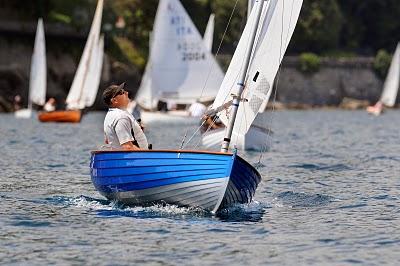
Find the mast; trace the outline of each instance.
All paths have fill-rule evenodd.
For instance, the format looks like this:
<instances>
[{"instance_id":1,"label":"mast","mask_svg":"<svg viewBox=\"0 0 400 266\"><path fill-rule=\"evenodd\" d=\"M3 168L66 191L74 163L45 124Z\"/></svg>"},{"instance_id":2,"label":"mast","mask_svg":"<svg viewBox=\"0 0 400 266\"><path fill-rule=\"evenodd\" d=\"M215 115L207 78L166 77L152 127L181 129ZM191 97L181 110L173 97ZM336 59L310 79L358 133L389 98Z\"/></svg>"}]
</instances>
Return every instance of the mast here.
<instances>
[{"instance_id":1,"label":"mast","mask_svg":"<svg viewBox=\"0 0 400 266\"><path fill-rule=\"evenodd\" d=\"M241 71L239 80L237 84L238 88L238 95L233 95L233 100L231 112L231 118L228 125L226 130L224 139L221 148L221 152L228 152L229 147L231 139L233 129L242 94L245 86L245 81L248 69L253 48L262 11L264 2L264 0L260 0L260 4L259 4L257 12L257 16L252 30L248 47L245 59L244 66Z\"/></svg>"}]
</instances>

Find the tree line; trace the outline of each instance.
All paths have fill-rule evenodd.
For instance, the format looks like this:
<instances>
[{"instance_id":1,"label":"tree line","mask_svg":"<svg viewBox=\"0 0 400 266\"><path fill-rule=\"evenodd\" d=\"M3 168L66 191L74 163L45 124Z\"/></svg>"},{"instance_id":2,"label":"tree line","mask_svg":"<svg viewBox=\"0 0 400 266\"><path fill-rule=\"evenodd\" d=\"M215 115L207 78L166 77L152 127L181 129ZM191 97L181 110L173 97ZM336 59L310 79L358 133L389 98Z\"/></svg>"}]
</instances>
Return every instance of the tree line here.
<instances>
[{"instance_id":1,"label":"tree line","mask_svg":"<svg viewBox=\"0 0 400 266\"><path fill-rule=\"evenodd\" d=\"M400 5L398 0L304 0L300 17L295 32L288 50L288 54L298 54L306 52L311 52L323 56L336 56L375 55L381 49L392 52L400 38ZM115 35L131 42L131 46L139 56L147 57L148 49L148 42L157 9L158 0L105 0L105 6L103 16L103 30L112 37ZM247 14L247 0L181 0L181 1L201 33L204 32L209 15L214 12L216 16L214 51L218 46L230 18L232 14L231 22L222 44L222 53L232 53L238 40L245 23ZM86 29L90 26L97 0L35 0L31 1L19 0L10 1L0 0L2 8L13 12L3 12L12 15L11 19L30 19L42 16L49 22L69 24L79 30ZM122 29L116 28L116 21L122 18L125 24Z\"/></svg>"}]
</instances>

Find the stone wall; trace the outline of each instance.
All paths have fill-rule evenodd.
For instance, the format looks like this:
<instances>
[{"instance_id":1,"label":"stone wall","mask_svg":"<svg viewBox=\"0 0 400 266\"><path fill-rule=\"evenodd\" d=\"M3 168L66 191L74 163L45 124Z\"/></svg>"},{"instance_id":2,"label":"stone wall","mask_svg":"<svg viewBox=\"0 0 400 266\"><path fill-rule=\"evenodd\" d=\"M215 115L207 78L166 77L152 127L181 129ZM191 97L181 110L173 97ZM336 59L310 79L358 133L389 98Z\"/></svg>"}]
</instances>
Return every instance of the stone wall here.
<instances>
[{"instance_id":1,"label":"stone wall","mask_svg":"<svg viewBox=\"0 0 400 266\"><path fill-rule=\"evenodd\" d=\"M312 74L306 74L298 71L299 61L298 57L286 57L283 62L281 70L278 76L276 84L278 88L277 93L277 100L285 104L302 104L314 106L322 106L329 105L336 106L340 104L344 98L351 98L359 100L367 100L374 103L379 97L382 89L383 81L378 78L373 69L373 58L365 58L361 57L343 60L333 59L323 59L319 71Z\"/></svg>"}]
</instances>

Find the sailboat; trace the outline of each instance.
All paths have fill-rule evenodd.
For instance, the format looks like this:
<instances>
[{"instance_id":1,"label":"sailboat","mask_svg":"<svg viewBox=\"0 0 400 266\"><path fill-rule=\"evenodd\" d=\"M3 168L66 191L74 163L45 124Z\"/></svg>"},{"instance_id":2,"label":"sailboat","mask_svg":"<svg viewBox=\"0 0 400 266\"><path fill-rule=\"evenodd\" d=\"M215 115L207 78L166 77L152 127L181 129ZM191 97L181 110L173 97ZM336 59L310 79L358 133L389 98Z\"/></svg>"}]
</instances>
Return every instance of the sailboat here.
<instances>
[{"instance_id":1,"label":"sailboat","mask_svg":"<svg viewBox=\"0 0 400 266\"><path fill-rule=\"evenodd\" d=\"M215 97L219 87L223 79L223 72L209 49L205 44L202 37L182 5L178 0L160 0L155 20L152 36L150 43L150 53L148 62L135 100L144 110L142 113L142 117L145 122L154 118L160 118L165 119L166 115L156 113L157 109L162 109L161 103L166 105L188 105L198 101L212 101ZM182 112L171 112L168 110L167 115L182 114ZM172 109L168 107L163 109Z\"/></svg>"},{"instance_id":2,"label":"sailboat","mask_svg":"<svg viewBox=\"0 0 400 266\"><path fill-rule=\"evenodd\" d=\"M367 107L367 112L371 114L378 115L382 113L384 106L391 107L395 105L398 92L400 83L400 43L398 43L394 54L391 63L387 76L385 80L382 93L379 101L373 106Z\"/></svg>"},{"instance_id":3,"label":"sailboat","mask_svg":"<svg viewBox=\"0 0 400 266\"><path fill-rule=\"evenodd\" d=\"M259 111L254 120L250 126L249 130L244 134L239 134L236 132L234 132L234 136L235 142L234 144L237 149L244 150L251 150L264 151L268 150L272 142L272 137L273 133L271 129L266 126L266 118L264 114L266 108L273 89L269 89L267 94L263 101L263 104L260 106ZM223 124L217 124L218 118L214 118L211 124L205 124L206 129L202 134L202 145L210 149L215 149L221 144L221 140L224 135L225 128ZM248 0L248 18L256 0ZM265 61L266 66L264 67L269 67L270 65L269 61ZM269 38L278 38L278 36L272 36ZM271 67L275 67L272 64Z\"/></svg>"},{"instance_id":4,"label":"sailboat","mask_svg":"<svg viewBox=\"0 0 400 266\"><path fill-rule=\"evenodd\" d=\"M96 9L94 17L86 44L82 55L68 95L66 100L67 106L67 110L63 110L50 112L43 112L39 113L39 120L42 122L65 122L78 123L81 119L83 109L92 105L95 101L100 81L103 62L104 48L104 37L100 35L103 6L103 0L99 0Z\"/></svg>"},{"instance_id":5,"label":"sailboat","mask_svg":"<svg viewBox=\"0 0 400 266\"><path fill-rule=\"evenodd\" d=\"M234 130L248 128L252 121L242 119L243 114L251 114L254 118L268 91L281 61L296 24L302 4L302 0L257 0L242 35L215 102L226 106L218 113L225 116L229 121L220 152L215 152L199 150L136 150L132 151L122 150L106 150L92 151L90 166L91 170L91 180L97 190L109 200L116 200L128 205L148 205L156 203L166 203L181 206L199 207L214 213L221 209L235 204L248 203L253 199L256 189L261 179L259 172L249 163L239 156L236 149L230 150L230 141ZM267 58L276 67L266 69L264 62ZM282 38L272 39L268 36L275 36L277 32L282 32Z\"/></svg>"},{"instance_id":6,"label":"sailboat","mask_svg":"<svg viewBox=\"0 0 400 266\"><path fill-rule=\"evenodd\" d=\"M46 75L47 71L46 60L46 54L45 41L43 21L41 17L38 21L36 33L35 38L34 49L31 61L30 76L29 88L28 105L28 109L22 109L15 112L15 117L20 118L28 118L32 117L32 104L42 105L41 106L45 104L46 92Z\"/></svg>"}]
</instances>

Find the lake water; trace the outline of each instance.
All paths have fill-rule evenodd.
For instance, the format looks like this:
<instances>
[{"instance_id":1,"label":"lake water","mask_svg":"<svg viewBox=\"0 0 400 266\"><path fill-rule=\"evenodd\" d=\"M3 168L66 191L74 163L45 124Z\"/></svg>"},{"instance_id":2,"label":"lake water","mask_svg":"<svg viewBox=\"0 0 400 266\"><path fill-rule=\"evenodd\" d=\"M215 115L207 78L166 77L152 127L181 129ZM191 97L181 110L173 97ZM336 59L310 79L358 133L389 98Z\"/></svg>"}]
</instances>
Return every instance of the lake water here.
<instances>
[{"instance_id":1,"label":"lake water","mask_svg":"<svg viewBox=\"0 0 400 266\"><path fill-rule=\"evenodd\" d=\"M280 111L267 118L274 131L272 147L267 153L251 152L239 153L251 163L259 163L259 170L263 177L253 203L232 208L214 216L205 212L172 206L127 207L105 200L92 186L89 173L90 150L99 146L103 139L102 126L105 113L89 113L80 124L43 124L35 120L17 120L11 115L0 114L0 170L0 264L31 265L57 264L126 265L353 265L397 265L400 261L400 111L390 111L379 117L368 116L364 111L313 110L309 111ZM186 131L187 139L196 128L190 121L149 124L147 136L156 148L178 148ZM200 138L195 135L194 144Z\"/></svg>"}]
</instances>

